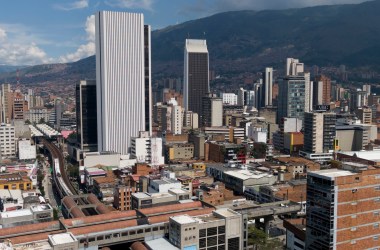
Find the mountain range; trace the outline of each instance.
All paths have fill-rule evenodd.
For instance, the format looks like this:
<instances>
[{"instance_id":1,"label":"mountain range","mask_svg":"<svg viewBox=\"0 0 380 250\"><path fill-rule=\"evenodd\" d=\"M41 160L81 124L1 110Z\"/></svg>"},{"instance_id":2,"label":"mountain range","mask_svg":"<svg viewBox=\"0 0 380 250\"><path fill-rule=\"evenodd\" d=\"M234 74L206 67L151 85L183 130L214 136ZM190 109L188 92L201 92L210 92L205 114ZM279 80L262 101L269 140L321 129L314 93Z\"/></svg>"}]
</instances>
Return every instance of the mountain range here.
<instances>
[{"instance_id":1,"label":"mountain range","mask_svg":"<svg viewBox=\"0 0 380 250\"><path fill-rule=\"evenodd\" d=\"M210 67L220 74L251 72L259 71L266 66L274 66L282 69L286 57L298 58L308 65L326 66L344 64L350 67L369 67L380 70L380 0L376 0L357 4L322 6L286 10L242 11L226 12L168 27L152 32L152 64L154 76L183 76L183 54L185 39L206 39L209 51ZM95 78L95 58L92 56L74 63L41 65L20 69L20 75L23 83L50 82L75 82L80 79ZM0 81L15 79L15 72L0 73Z\"/></svg>"}]
</instances>

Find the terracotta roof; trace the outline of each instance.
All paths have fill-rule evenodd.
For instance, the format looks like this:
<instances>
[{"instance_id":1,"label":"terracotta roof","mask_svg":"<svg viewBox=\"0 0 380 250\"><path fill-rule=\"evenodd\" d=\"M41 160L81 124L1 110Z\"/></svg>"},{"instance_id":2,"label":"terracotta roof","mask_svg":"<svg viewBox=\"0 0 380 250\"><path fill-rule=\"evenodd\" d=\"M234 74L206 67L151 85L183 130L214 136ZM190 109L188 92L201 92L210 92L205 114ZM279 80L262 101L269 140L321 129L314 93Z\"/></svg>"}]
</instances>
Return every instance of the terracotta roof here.
<instances>
[{"instance_id":1,"label":"terracotta roof","mask_svg":"<svg viewBox=\"0 0 380 250\"><path fill-rule=\"evenodd\" d=\"M68 210L72 209L72 208L77 206L77 205L73 199L71 197L67 196L63 198L62 201L62 202Z\"/></svg>"},{"instance_id":2,"label":"terracotta roof","mask_svg":"<svg viewBox=\"0 0 380 250\"><path fill-rule=\"evenodd\" d=\"M31 224L19 226L8 228L0 229L0 237L2 238L5 236L10 237L8 236L19 234L30 234L31 232L38 231L46 231L50 228L59 228L59 222L55 221L50 221L52 222L46 222L35 224Z\"/></svg>"},{"instance_id":3,"label":"terracotta roof","mask_svg":"<svg viewBox=\"0 0 380 250\"><path fill-rule=\"evenodd\" d=\"M139 225L138 224L136 219L132 219L134 220L121 221L108 223L96 225L74 228L70 229L70 232L75 235L81 235L108 230L120 229L135 226Z\"/></svg>"},{"instance_id":4,"label":"terracotta roof","mask_svg":"<svg viewBox=\"0 0 380 250\"><path fill-rule=\"evenodd\" d=\"M96 209L99 214L106 214L111 212L109 208L107 208L109 207L103 204L98 204L100 205L96 206Z\"/></svg>"},{"instance_id":5,"label":"terracotta roof","mask_svg":"<svg viewBox=\"0 0 380 250\"><path fill-rule=\"evenodd\" d=\"M83 212L79 207L75 207L70 210L70 214L71 214L73 218L79 218L86 217L86 216Z\"/></svg>"},{"instance_id":6,"label":"terracotta roof","mask_svg":"<svg viewBox=\"0 0 380 250\"><path fill-rule=\"evenodd\" d=\"M62 220L62 223L66 225L67 227L71 227L75 225L78 225L80 220L80 224L83 225L95 223L103 223L107 221L117 220L119 219L126 220L129 218L134 218L136 217L136 213L135 209L130 211L125 211L119 212L119 211L106 214L90 216L83 218L79 219L81 220L75 219L68 219Z\"/></svg>"},{"instance_id":7,"label":"terracotta roof","mask_svg":"<svg viewBox=\"0 0 380 250\"><path fill-rule=\"evenodd\" d=\"M29 235L21 236L10 238L11 242L13 245L25 243L37 241L46 240L48 239L48 235L50 235L53 233L51 232L43 232L45 233L41 233ZM58 230L60 231L54 231L54 234L58 233L62 233L65 231L61 230Z\"/></svg>"},{"instance_id":8,"label":"terracotta roof","mask_svg":"<svg viewBox=\"0 0 380 250\"><path fill-rule=\"evenodd\" d=\"M147 248L140 242L134 242L130 247L131 250L148 250L148 248Z\"/></svg>"},{"instance_id":9,"label":"terracotta roof","mask_svg":"<svg viewBox=\"0 0 380 250\"><path fill-rule=\"evenodd\" d=\"M87 198L87 201L92 204L97 205L97 204L101 204L101 203L97 197L95 197L97 196L93 194L89 194Z\"/></svg>"},{"instance_id":10,"label":"terracotta roof","mask_svg":"<svg viewBox=\"0 0 380 250\"><path fill-rule=\"evenodd\" d=\"M97 177L93 178L94 182L95 182L99 184L110 183L115 183L115 177L113 176L108 177L108 176L106 177Z\"/></svg>"},{"instance_id":11,"label":"terracotta roof","mask_svg":"<svg viewBox=\"0 0 380 250\"><path fill-rule=\"evenodd\" d=\"M177 204L162 206L155 207L151 208L139 209L139 212L143 213L145 215L150 215L162 213L166 211L168 212L173 211L177 211L194 208L201 207L202 207L202 203L198 201L199 202L191 202L187 203Z\"/></svg>"}]
</instances>

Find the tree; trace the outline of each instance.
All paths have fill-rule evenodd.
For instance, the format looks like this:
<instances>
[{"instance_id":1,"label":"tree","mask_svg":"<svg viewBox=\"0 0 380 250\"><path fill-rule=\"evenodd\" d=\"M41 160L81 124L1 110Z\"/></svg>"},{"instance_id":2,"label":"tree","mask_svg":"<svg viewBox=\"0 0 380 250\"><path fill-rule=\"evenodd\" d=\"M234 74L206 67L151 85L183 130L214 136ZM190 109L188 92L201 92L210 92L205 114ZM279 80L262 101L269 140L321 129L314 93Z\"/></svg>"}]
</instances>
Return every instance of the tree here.
<instances>
[{"instance_id":1,"label":"tree","mask_svg":"<svg viewBox=\"0 0 380 250\"><path fill-rule=\"evenodd\" d=\"M46 123L45 119L43 117L39 120L38 124L39 122L39 124Z\"/></svg>"},{"instance_id":2,"label":"tree","mask_svg":"<svg viewBox=\"0 0 380 250\"><path fill-rule=\"evenodd\" d=\"M55 208L53 208L53 218L54 220L58 220L58 210Z\"/></svg>"},{"instance_id":3,"label":"tree","mask_svg":"<svg viewBox=\"0 0 380 250\"><path fill-rule=\"evenodd\" d=\"M253 148L251 150L251 156L258 159L265 158L266 156L267 148L267 144L263 143L255 143Z\"/></svg>"},{"instance_id":4,"label":"tree","mask_svg":"<svg viewBox=\"0 0 380 250\"><path fill-rule=\"evenodd\" d=\"M28 118L25 122L25 124L29 125L30 124L31 124L30 120Z\"/></svg>"},{"instance_id":5,"label":"tree","mask_svg":"<svg viewBox=\"0 0 380 250\"><path fill-rule=\"evenodd\" d=\"M268 235L263 231L259 229L258 229L254 226L250 227L249 226L248 233L249 231L248 239L248 243L249 245L253 245L255 250L278 250L283 249L283 244L280 240L276 238L270 239Z\"/></svg>"}]
</instances>

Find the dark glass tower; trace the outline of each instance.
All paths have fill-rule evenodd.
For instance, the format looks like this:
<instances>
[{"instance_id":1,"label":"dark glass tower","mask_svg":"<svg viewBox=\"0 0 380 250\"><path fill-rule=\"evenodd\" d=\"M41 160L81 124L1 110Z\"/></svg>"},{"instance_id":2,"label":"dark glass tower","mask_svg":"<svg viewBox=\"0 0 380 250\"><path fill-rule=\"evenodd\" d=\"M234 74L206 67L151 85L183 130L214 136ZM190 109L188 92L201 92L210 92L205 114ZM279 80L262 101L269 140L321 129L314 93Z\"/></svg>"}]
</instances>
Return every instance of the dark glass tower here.
<instances>
[{"instance_id":1,"label":"dark glass tower","mask_svg":"<svg viewBox=\"0 0 380 250\"><path fill-rule=\"evenodd\" d=\"M77 143L79 148L83 151L97 151L97 113L96 90L96 80L84 80L76 85L76 105L77 127Z\"/></svg>"}]
</instances>

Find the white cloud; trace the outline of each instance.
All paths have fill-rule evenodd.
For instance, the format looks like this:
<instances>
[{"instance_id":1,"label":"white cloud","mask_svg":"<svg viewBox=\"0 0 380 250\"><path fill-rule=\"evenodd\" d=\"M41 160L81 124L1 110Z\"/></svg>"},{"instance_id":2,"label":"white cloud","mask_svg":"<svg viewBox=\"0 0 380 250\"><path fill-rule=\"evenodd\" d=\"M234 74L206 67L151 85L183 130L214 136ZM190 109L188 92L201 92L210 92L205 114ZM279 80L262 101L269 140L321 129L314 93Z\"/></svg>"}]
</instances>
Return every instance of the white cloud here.
<instances>
[{"instance_id":1,"label":"white cloud","mask_svg":"<svg viewBox=\"0 0 380 250\"><path fill-rule=\"evenodd\" d=\"M116 7L130 9L142 9L152 11L153 0L107 0L109 1L105 1L105 3L113 7Z\"/></svg>"},{"instance_id":2,"label":"white cloud","mask_svg":"<svg viewBox=\"0 0 380 250\"><path fill-rule=\"evenodd\" d=\"M33 65L38 64L49 63L53 61L52 59L48 57L44 50L39 47L34 41L34 36L27 37L24 32L21 31L23 30L20 25L1 24L0 31L0 64L11 65ZM17 31L21 33L15 32Z\"/></svg>"},{"instance_id":3,"label":"white cloud","mask_svg":"<svg viewBox=\"0 0 380 250\"><path fill-rule=\"evenodd\" d=\"M77 1L63 5L59 4L54 5L55 8L57 9L69 11L70 10L80 9L87 8L89 5L89 0L79 0Z\"/></svg>"},{"instance_id":4,"label":"white cloud","mask_svg":"<svg viewBox=\"0 0 380 250\"><path fill-rule=\"evenodd\" d=\"M65 55L60 57L59 60L61 62L70 62L77 61L81 59L92 55L95 54L95 17L96 16L92 15L88 17L87 18L85 26L85 30L87 34L87 43L85 44L80 45L78 49L75 52L71 53Z\"/></svg>"},{"instance_id":5,"label":"white cloud","mask_svg":"<svg viewBox=\"0 0 380 250\"><path fill-rule=\"evenodd\" d=\"M4 29L0 28L0 41L2 41L6 39L7 37L6 31Z\"/></svg>"}]
</instances>

